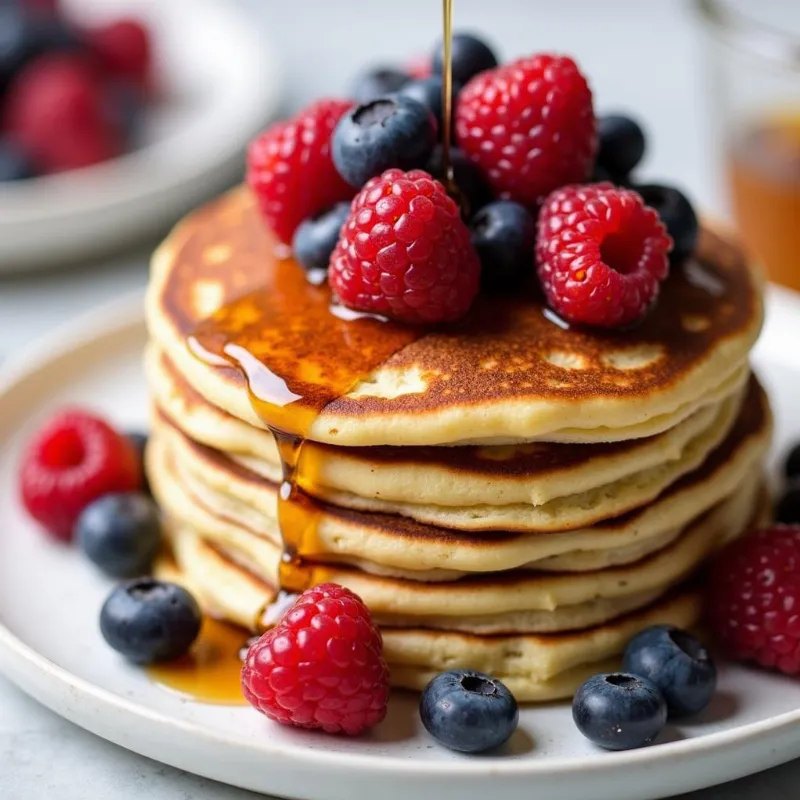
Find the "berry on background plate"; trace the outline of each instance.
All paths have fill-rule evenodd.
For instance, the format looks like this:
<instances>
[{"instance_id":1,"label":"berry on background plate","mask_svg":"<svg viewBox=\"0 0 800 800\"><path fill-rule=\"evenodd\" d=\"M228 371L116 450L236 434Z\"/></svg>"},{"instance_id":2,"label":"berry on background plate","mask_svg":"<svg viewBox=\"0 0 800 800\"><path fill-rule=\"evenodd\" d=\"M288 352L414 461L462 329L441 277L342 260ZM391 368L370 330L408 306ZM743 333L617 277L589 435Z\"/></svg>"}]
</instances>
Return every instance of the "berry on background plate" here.
<instances>
[{"instance_id":1,"label":"berry on background plate","mask_svg":"<svg viewBox=\"0 0 800 800\"><path fill-rule=\"evenodd\" d=\"M457 144L481 169L498 196L534 208L552 191L566 184L584 182L589 176L594 162L597 142L591 90L572 58L539 53L481 73L466 84L459 95L456 111Z\"/></svg>"},{"instance_id":2,"label":"berry on background plate","mask_svg":"<svg viewBox=\"0 0 800 800\"><path fill-rule=\"evenodd\" d=\"M800 674L800 526L778 526L753 532L728 545L713 563L707 585L706 614L709 631L730 656L739 660L754 661L763 666L794 675Z\"/></svg>"},{"instance_id":3,"label":"berry on background plate","mask_svg":"<svg viewBox=\"0 0 800 800\"><path fill-rule=\"evenodd\" d=\"M667 718L667 703L657 687L645 678L627 673L598 674L585 682L577 691L573 700L573 718L580 732L598 746L612 750L625 750L638 748L651 744L664 728Z\"/></svg>"},{"instance_id":4,"label":"berry on background plate","mask_svg":"<svg viewBox=\"0 0 800 800\"><path fill-rule=\"evenodd\" d=\"M151 88L153 77L153 47L149 30L143 23L135 18L118 19L105 25L89 29L86 34L87 44L91 53L97 58L105 74L110 77L131 82L146 92Z\"/></svg>"},{"instance_id":5,"label":"berry on background plate","mask_svg":"<svg viewBox=\"0 0 800 800\"><path fill-rule=\"evenodd\" d=\"M342 178L355 187L361 187L370 179L391 168L407 170L424 166L435 145L437 129L436 121L429 108L410 98L399 94L379 99L357 107L343 116L337 125L332 137L332 153L335 166Z\"/></svg>"},{"instance_id":6,"label":"berry on background plate","mask_svg":"<svg viewBox=\"0 0 800 800\"><path fill-rule=\"evenodd\" d=\"M303 593L275 627L264 634L249 648L242 671L242 686L245 697L251 705L269 718L282 724L340 734L357 735L379 724L385 717L389 694L389 671L382 654L382 639L369 611L360 598L345 588L331 583L319 585Z\"/></svg>"},{"instance_id":7,"label":"berry on background plate","mask_svg":"<svg viewBox=\"0 0 800 800\"><path fill-rule=\"evenodd\" d=\"M74 54L51 54L34 60L16 76L9 88L4 113L7 132L26 152L37 172L51 173L88 166L118 156L123 150L123 130L114 120L105 86L86 57Z\"/></svg>"},{"instance_id":8,"label":"berry on background plate","mask_svg":"<svg viewBox=\"0 0 800 800\"><path fill-rule=\"evenodd\" d=\"M662 625L649 628L638 634L627 646L623 660L623 671L647 678L659 689L666 701L670 718L680 718L698 714L708 706L715 692L717 676L716 667L707 649L695 638L685 631L669 626Z\"/></svg>"},{"instance_id":9,"label":"berry on background plate","mask_svg":"<svg viewBox=\"0 0 800 800\"><path fill-rule=\"evenodd\" d=\"M200 632L202 621L201 611L194 597L181 586L147 577L141 577L123 584L114 589L103 604L100 615L100 630L107 644L133 662L143 664L174 660L186 654Z\"/></svg>"},{"instance_id":10,"label":"berry on background plate","mask_svg":"<svg viewBox=\"0 0 800 800\"><path fill-rule=\"evenodd\" d=\"M393 168L368 182L354 200L330 263L329 278L331 287L343 304L356 310L380 314L398 320L414 324L454 321L467 312L478 293L480 278L480 261L470 240L470 234L453 199L448 196L443 185L421 170L407 172Z\"/></svg>"},{"instance_id":11,"label":"berry on background plate","mask_svg":"<svg viewBox=\"0 0 800 800\"><path fill-rule=\"evenodd\" d=\"M129 492L105 495L85 508L76 522L75 535L79 545L87 557L107 575L118 578L127 578L148 573L162 544L160 513L153 500L142 493Z\"/></svg>"},{"instance_id":12,"label":"berry on background plate","mask_svg":"<svg viewBox=\"0 0 800 800\"><path fill-rule=\"evenodd\" d=\"M23 180L32 177L34 173L31 163L23 149L15 142L9 139L0 138L0 182Z\"/></svg>"},{"instance_id":13,"label":"berry on background plate","mask_svg":"<svg viewBox=\"0 0 800 800\"><path fill-rule=\"evenodd\" d=\"M290 244L296 228L305 220L341 201L349 200L356 191L338 174L331 157L331 134L341 118L352 106L351 101L327 99L318 101L304 109L292 119L277 123L266 130L249 145L247 160L247 182L257 199L262 215L281 242Z\"/></svg>"},{"instance_id":14,"label":"berry on background plate","mask_svg":"<svg viewBox=\"0 0 800 800\"><path fill-rule=\"evenodd\" d=\"M567 321L605 328L619 328L632 324L643 317L658 296L661 282L666 278L669 270L668 255L672 242L656 212L645 205L638 193L606 184L591 184L584 186L569 186L555 191L546 200L539 215L536 254L539 276L549 304Z\"/></svg>"},{"instance_id":15,"label":"berry on background plate","mask_svg":"<svg viewBox=\"0 0 800 800\"><path fill-rule=\"evenodd\" d=\"M135 448L128 439L117 432L101 418L80 410L67 410L56 415L35 434L23 453L19 476L21 497L28 513L56 538L67 541L72 538L75 523L81 513L90 503L107 494L139 490L141 483L141 467Z\"/></svg>"},{"instance_id":16,"label":"berry on background plate","mask_svg":"<svg viewBox=\"0 0 800 800\"><path fill-rule=\"evenodd\" d=\"M420 698L420 716L426 730L440 743L452 750L468 753L480 753L499 748L509 739L517 728L519 716L517 700L502 682L482 673L468 670L456 670L437 675L426 687Z\"/></svg>"}]
</instances>

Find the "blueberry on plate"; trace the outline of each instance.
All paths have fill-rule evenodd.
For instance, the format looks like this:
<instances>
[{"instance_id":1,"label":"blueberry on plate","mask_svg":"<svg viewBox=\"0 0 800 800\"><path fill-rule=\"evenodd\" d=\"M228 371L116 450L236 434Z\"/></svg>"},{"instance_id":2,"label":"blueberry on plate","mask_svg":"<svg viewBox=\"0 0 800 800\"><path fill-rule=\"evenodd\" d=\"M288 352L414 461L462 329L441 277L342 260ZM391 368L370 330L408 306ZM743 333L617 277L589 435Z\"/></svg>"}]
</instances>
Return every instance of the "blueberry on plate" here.
<instances>
[{"instance_id":1,"label":"blueberry on plate","mask_svg":"<svg viewBox=\"0 0 800 800\"><path fill-rule=\"evenodd\" d=\"M350 203L342 202L302 222L295 231L292 244L295 258L306 270L319 269L327 270L331 254L337 243L341 229L350 212Z\"/></svg>"},{"instance_id":2,"label":"blueberry on plate","mask_svg":"<svg viewBox=\"0 0 800 800\"><path fill-rule=\"evenodd\" d=\"M160 514L153 500L141 493L107 494L85 508L77 520L75 534L80 547L87 557L105 573L113 577L124 578L143 574L148 572L160 548L162 540Z\"/></svg>"},{"instance_id":3,"label":"blueberry on plate","mask_svg":"<svg viewBox=\"0 0 800 800\"><path fill-rule=\"evenodd\" d=\"M498 65L497 57L489 46L479 38L471 34L465 33L456 33L452 35L451 53L453 81L463 86L473 77L477 74ZM443 43L439 40L433 54L432 73L441 75L443 71Z\"/></svg>"},{"instance_id":4,"label":"blueberry on plate","mask_svg":"<svg viewBox=\"0 0 800 800\"><path fill-rule=\"evenodd\" d=\"M518 288L524 279L533 272L534 250L536 235L536 226L534 218L524 206L509 200L498 200L486 205L477 212L470 224L472 242L482 262L481 282L483 289L490 292L506 291Z\"/></svg>"},{"instance_id":5,"label":"blueberry on plate","mask_svg":"<svg viewBox=\"0 0 800 800\"><path fill-rule=\"evenodd\" d=\"M187 652L199 633L202 620L201 611L194 597L178 585L145 577L134 579L115 588L104 603L100 615L100 629L105 640L114 649L132 661L143 664L172 660L178 658Z\"/></svg>"},{"instance_id":6,"label":"blueberry on plate","mask_svg":"<svg viewBox=\"0 0 800 800\"><path fill-rule=\"evenodd\" d=\"M463 670L457 670L439 674L425 688L420 701L420 714L423 725L430 734L442 744L452 750L469 753L478 753L497 748L508 740L516 729L518 722L518 702L503 683L479 672Z\"/></svg>"},{"instance_id":7,"label":"blueberry on plate","mask_svg":"<svg viewBox=\"0 0 800 800\"><path fill-rule=\"evenodd\" d=\"M0 2L0 91L2 91L15 74L26 62L37 53L38 44L37 23L33 16L27 13L21 3L5 2Z\"/></svg>"},{"instance_id":8,"label":"blueberry on plate","mask_svg":"<svg viewBox=\"0 0 800 800\"><path fill-rule=\"evenodd\" d=\"M24 180L33 176L34 172L31 164L24 151L15 143L8 139L0 139L0 183L5 182Z\"/></svg>"},{"instance_id":9,"label":"blueberry on plate","mask_svg":"<svg viewBox=\"0 0 800 800\"><path fill-rule=\"evenodd\" d=\"M642 129L637 122L627 117L619 115L606 115L598 118L598 128L599 148L597 158L597 165L602 168L617 179L624 179L641 161L645 152L645 137Z\"/></svg>"},{"instance_id":10,"label":"blueberry on plate","mask_svg":"<svg viewBox=\"0 0 800 800\"><path fill-rule=\"evenodd\" d=\"M138 455L140 461L143 462L145 450L148 440L148 436L146 433L139 431L126 431L125 436L133 445Z\"/></svg>"},{"instance_id":11,"label":"blueberry on plate","mask_svg":"<svg viewBox=\"0 0 800 800\"><path fill-rule=\"evenodd\" d=\"M471 218L477 211L492 200L491 190L479 168L466 155L460 148L450 147L450 160L453 171L453 178L459 190L463 196L462 211L467 218ZM437 145L432 152L424 169L440 181L444 181L443 149L441 145Z\"/></svg>"},{"instance_id":12,"label":"blueberry on plate","mask_svg":"<svg viewBox=\"0 0 800 800\"><path fill-rule=\"evenodd\" d=\"M424 166L435 144L437 128L436 121L429 109L411 98L393 95L357 107L343 116L334 130L332 142L332 154L334 163L340 175L350 184L360 188L371 178L393 167L408 170Z\"/></svg>"},{"instance_id":13,"label":"blueberry on plate","mask_svg":"<svg viewBox=\"0 0 800 800\"><path fill-rule=\"evenodd\" d=\"M628 750L648 745L657 737L664 727L667 717L666 701L655 685L645 678L635 675L622 673L596 675L585 682L575 694L572 708L575 724L583 735L595 744L610 750Z\"/></svg>"},{"instance_id":14,"label":"blueberry on plate","mask_svg":"<svg viewBox=\"0 0 800 800\"><path fill-rule=\"evenodd\" d=\"M699 223L693 207L686 197L678 190L672 187L655 184L646 184L632 187L643 197L646 204L656 210L674 242L673 249L670 254L670 260L674 263L680 263L694 252L697 242L699 231Z\"/></svg>"},{"instance_id":15,"label":"blueberry on plate","mask_svg":"<svg viewBox=\"0 0 800 800\"><path fill-rule=\"evenodd\" d=\"M410 81L397 94L413 99L427 107L435 117L440 131L442 130L443 120L443 80L441 75L433 75L428 77ZM460 87L455 83L452 92L452 108L453 114L455 109L455 101Z\"/></svg>"},{"instance_id":16,"label":"blueberry on plate","mask_svg":"<svg viewBox=\"0 0 800 800\"><path fill-rule=\"evenodd\" d=\"M407 73L392 67L376 67L365 71L359 74L354 81L350 93L352 98L359 104L365 104L397 91L406 85L411 79Z\"/></svg>"},{"instance_id":17,"label":"blueberry on plate","mask_svg":"<svg viewBox=\"0 0 800 800\"><path fill-rule=\"evenodd\" d=\"M800 478L800 444L792 448L787 456L784 467L784 474L788 479Z\"/></svg>"},{"instance_id":18,"label":"blueberry on plate","mask_svg":"<svg viewBox=\"0 0 800 800\"><path fill-rule=\"evenodd\" d=\"M144 100L141 88L128 81L114 81L108 86L110 111L117 129L121 131L127 148L135 148L139 142L144 120Z\"/></svg>"},{"instance_id":19,"label":"blueberry on plate","mask_svg":"<svg viewBox=\"0 0 800 800\"><path fill-rule=\"evenodd\" d=\"M646 629L633 638L626 648L623 661L623 668L626 672L646 678L656 686L666 700L669 718L678 718L696 715L708 706L716 689L717 673L715 664L705 647L690 634L672 626L661 625Z\"/></svg>"},{"instance_id":20,"label":"blueberry on plate","mask_svg":"<svg viewBox=\"0 0 800 800\"><path fill-rule=\"evenodd\" d=\"M791 482L779 499L775 509L775 521L780 524L791 525L796 525L800 524L800 479Z\"/></svg>"}]
</instances>

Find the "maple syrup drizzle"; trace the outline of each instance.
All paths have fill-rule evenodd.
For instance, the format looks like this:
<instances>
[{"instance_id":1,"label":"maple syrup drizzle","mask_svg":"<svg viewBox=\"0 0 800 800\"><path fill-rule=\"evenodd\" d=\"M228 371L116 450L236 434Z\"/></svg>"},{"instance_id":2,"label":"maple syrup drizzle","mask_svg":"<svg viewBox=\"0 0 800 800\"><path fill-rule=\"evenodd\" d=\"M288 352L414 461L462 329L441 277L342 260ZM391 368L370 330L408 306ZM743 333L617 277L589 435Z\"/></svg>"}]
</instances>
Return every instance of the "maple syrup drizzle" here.
<instances>
[{"instance_id":1,"label":"maple syrup drizzle","mask_svg":"<svg viewBox=\"0 0 800 800\"><path fill-rule=\"evenodd\" d=\"M230 624L205 616L200 633L189 654L178 660L147 667L147 673L155 683L188 698L204 703L222 705L244 705L245 701L241 689L240 675L242 664L242 652L248 642L249 632Z\"/></svg>"},{"instance_id":2,"label":"maple syrup drizzle","mask_svg":"<svg viewBox=\"0 0 800 800\"><path fill-rule=\"evenodd\" d=\"M322 509L312 496L320 472L314 450L302 447L321 411L420 334L418 330L371 315L346 314L331 305L331 293L327 285L311 285L297 263L290 260L265 265L269 273L264 288L234 299L196 327L188 343L195 356L214 366L224 365L236 369L245 380L252 408L276 439L281 462L283 479L278 497L278 519L284 551L279 573L279 589L297 594L325 577L325 567L313 565L313 557L320 554L316 533Z\"/></svg>"},{"instance_id":3,"label":"maple syrup drizzle","mask_svg":"<svg viewBox=\"0 0 800 800\"><path fill-rule=\"evenodd\" d=\"M458 196L458 191L454 177L450 151L452 134L452 6L453 0L443 0L443 53L442 118L443 122L442 155L442 168L445 185L449 193Z\"/></svg>"}]
</instances>

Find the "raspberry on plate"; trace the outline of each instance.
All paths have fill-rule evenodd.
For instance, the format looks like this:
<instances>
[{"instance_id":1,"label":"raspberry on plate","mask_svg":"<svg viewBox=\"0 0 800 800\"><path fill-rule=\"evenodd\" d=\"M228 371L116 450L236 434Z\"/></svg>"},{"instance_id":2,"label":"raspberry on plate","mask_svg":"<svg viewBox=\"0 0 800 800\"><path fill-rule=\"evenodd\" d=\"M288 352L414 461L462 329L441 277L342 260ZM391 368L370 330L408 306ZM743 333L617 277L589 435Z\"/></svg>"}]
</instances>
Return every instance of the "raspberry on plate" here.
<instances>
[{"instance_id":1,"label":"raspberry on plate","mask_svg":"<svg viewBox=\"0 0 800 800\"><path fill-rule=\"evenodd\" d=\"M455 321L468 311L478 292L480 280L480 262L455 201L447 195L444 186L424 171L391 169L368 182L354 200L330 263L329 278L332 289L346 306L357 310L375 313L413 324Z\"/></svg>"},{"instance_id":2,"label":"raspberry on plate","mask_svg":"<svg viewBox=\"0 0 800 800\"><path fill-rule=\"evenodd\" d=\"M756 531L729 545L712 565L707 589L706 616L710 632L733 658L749 661L793 675L800 674L800 526L778 526Z\"/></svg>"},{"instance_id":3,"label":"raspberry on plate","mask_svg":"<svg viewBox=\"0 0 800 800\"><path fill-rule=\"evenodd\" d=\"M67 541L72 538L74 525L81 512L93 501L112 492L125 492L140 489L141 471L134 445L98 417L79 410L67 410L53 417L30 441L22 457L19 478L22 501L30 515L55 537Z\"/></svg>"},{"instance_id":4,"label":"raspberry on plate","mask_svg":"<svg viewBox=\"0 0 800 800\"><path fill-rule=\"evenodd\" d=\"M48 173L84 167L118 156L123 150L123 136L120 126L114 124L105 88L86 59L75 54L55 54L38 58L21 71L9 88L5 111L5 123L8 133L27 153L37 171Z\"/></svg>"},{"instance_id":5,"label":"raspberry on plate","mask_svg":"<svg viewBox=\"0 0 800 800\"><path fill-rule=\"evenodd\" d=\"M382 654L382 638L365 604L351 591L335 584L322 584L303 593L275 628L265 633L249 648L242 671L242 690L249 703L269 718L282 724L312 729L321 729L329 733L357 735L379 724L385 717L389 692L389 671Z\"/></svg>"},{"instance_id":6,"label":"raspberry on plate","mask_svg":"<svg viewBox=\"0 0 800 800\"><path fill-rule=\"evenodd\" d=\"M152 44L149 29L137 19L121 19L93 29L86 33L87 43L108 75L133 82L143 90L150 88L152 77Z\"/></svg>"},{"instance_id":7,"label":"raspberry on plate","mask_svg":"<svg viewBox=\"0 0 800 800\"><path fill-rule=\"evenodd\" d=\"M351 198L356 191L337 172L331 157L331 135L339 120L353 105L350 101L328 99L318 101L305 109L292 119L275 124L261 134L250 144L247 160L247 182L257 198L262 215L280 240L289 245L295 230L302 221L340 202Z\"/></svg>"},{"instance_id":8,"label":"raspberry on plate","mask_svg":"<svg viewBox=\"0 0 800 800\"><path fill-rule=\"evenodd\" d=\"M646 205L636 192L601 183L583 186L569 186L556 190L545 200L539 216L536 251L539 276L549 304L568 321L606 328L617 328L633 324L646 313L658 296L660 285L669 272L668 253L673 243L656 211Z\"/></svg>"},{"instance_id":9,"label":"raspberry on plate","mask_svg":"<svg viewBox=\"0 0 800 800\"><path fill-rule=\"evenodd\" d=\"M582 182L588 178L594 161L597 143L591 92L584 77L570 58L546 54L539 54L479 73L460 91L456 111L456 129L458 145L482 168L497 195L533 207L539 204L548 193L565 184Z\"/></svg>"}]
</instances>

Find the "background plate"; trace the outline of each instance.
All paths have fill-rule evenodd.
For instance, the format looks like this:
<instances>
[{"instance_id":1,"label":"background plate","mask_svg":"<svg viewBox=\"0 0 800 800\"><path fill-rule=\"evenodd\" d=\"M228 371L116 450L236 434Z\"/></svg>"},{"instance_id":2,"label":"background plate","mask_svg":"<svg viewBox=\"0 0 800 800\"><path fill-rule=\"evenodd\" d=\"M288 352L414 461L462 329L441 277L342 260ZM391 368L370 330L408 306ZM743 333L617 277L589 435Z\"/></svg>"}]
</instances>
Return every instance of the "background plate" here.
<instances>
[{"instance_id":1,"label":"background plate","mask_svg":"<svg viewBox=\"0 0 800 800\"><path fill-rule=\"evenodd\" d=\"M143 17L154 31L159 84L163 87L163 100L146 115L143 136L146 144L136 151L90 168L0 185L0 273L98 256L160 231L207 196L234 182L244 172L242 155L245 145L277 111L282 81L273 50L238 4L223 0L70 0L65 3L75 19L90 21L129 14Z\"/></svg>"},{"instance_id":2,"label":"background plate","mask_svg":"<svg viewBox=\"0 0 800 800\"><path fill-rule=\"evenodd\" d=\"M577 800L646 800L684 792L743 776L800 756L800 682L746 668L722 665L718 697L700 720L669 728L659 745L627 753L607 753L594 748L574 729L568 704L527 707L522 713L520 728L503 756L463 757L436 747L419 725L414 695L394 694L387 721L367 739L349 740L283 729L245 708L213 707L188 702L149 683L144 673L120 660L100 639L96 615L110 585L71 549L51 544L26 518L16 498L16 469L21 443L54 408L70 402L102 410L121 425L143 425L147 415L146 389L139 365L145 337L139 298L119 303L54 336L10 365L0 379L0 668L25 691L70 720L118 744L174 766L241 787L304 800L340 800L344 797L379 796L384 800L513 800L530 796ZM777 418L776 455L800 437L796 398L800 395L800 353L787 344L800 341L800 299L776 289L771 293L769 323L755 355L756 365L771 392Z\"/></svg>"}]
</instances>

